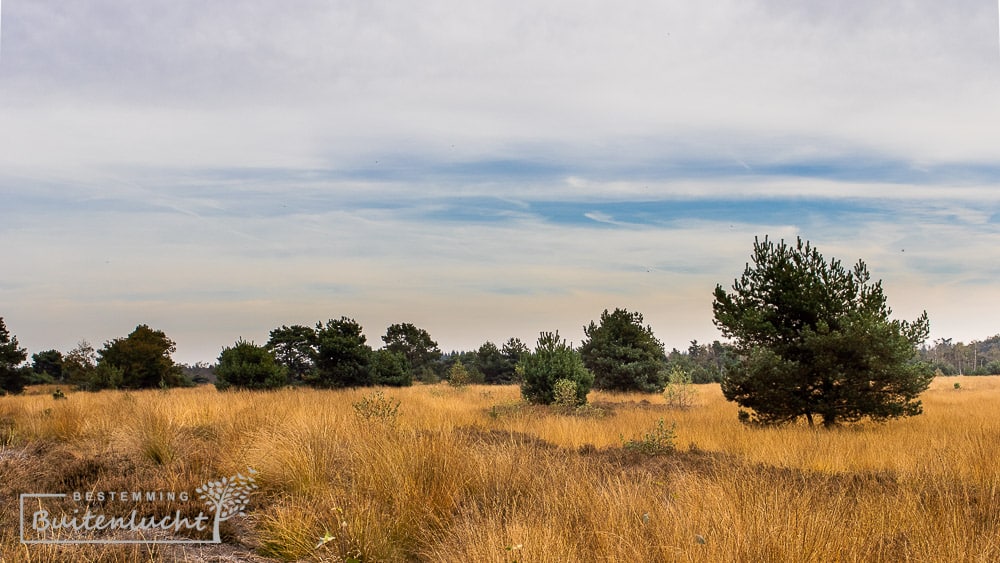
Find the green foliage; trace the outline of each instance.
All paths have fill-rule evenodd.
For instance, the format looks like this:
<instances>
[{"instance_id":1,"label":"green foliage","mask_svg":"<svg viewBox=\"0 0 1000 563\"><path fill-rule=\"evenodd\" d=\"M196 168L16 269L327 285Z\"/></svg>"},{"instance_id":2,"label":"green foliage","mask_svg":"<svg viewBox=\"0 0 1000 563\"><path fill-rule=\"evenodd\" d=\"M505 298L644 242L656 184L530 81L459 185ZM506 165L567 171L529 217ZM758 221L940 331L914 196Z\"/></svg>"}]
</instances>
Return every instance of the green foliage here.
<instances>
[{"instance_id":1,"label":"green foliage","mask_svg":"<svg viewBox=\"0 0 1000 563\"><path fill-rule=\"evenodd\" d=\"M122 387L125 380L125 373L123 368L113 365L108 362L99 362L95 368L89 372L87 380L80 383L78 388L88 391L98 391L106 389L118 389Z\"/></svg>"},{"instance_id":2,"label":"green foliage","mask_svg":"<svg viewBox=\"0 0 1000 563\"><path fill-rule=\"evenodd\" d=\"M53 399L56 400L63 400L67 399L67 398L63 391L59 388L57 388L53 393Z\"/></svg>"},{"instance_id":3,"label":"green foliage","mask_svg":"<svg viewBox=\"0 0 1000 563\"><path fill-rule=\"evenodd\" d=\"M175 345L162 331L154 330L144 324L139 326L125 338L118 338L108 342L99 353L98 367L105 366L105 371L91 381L92 384L109 385L113 388L122 387L135 389L183 386L191 384L182 375L181 369L173 361L170 355L176 350ZM121 379L119 385L114 384L118 377L111 372L120 371Z\"/></svg>"},{"instance_id":4,"label":"green foliage","mask_svg":"<svg viewBox=\"0 0 1000 563\"><path fill-rule=\"evenodd\" d=\"M697 394L697 391L692 384L690 375L686 372L675 367L668 373L666 386L663 393L667 405L672 408L683 409L690 408L694 403L694 399Z\"/></svg>"},{"instance_id":5,"label":"green foliage","mask_svg":"<svg viewBox=\"0 0 1000 563\"><path fill-rule=\"evenodd\" d=\"M928 335L928 320L925 312L914 323L892 320L880 282L873 283L862 260L850 271L835 259L827 263L815 248L799 239L795 246L755 240L752 266L748 263L741 279L735 281L732 294L717 285L713 306L715 323L727 337L734 338L743 361L727 370L722 386L725 397L754 412L742 415L743 419L764 424L791 422L804 415L811 425L815 416L820 416L826 427L867 417L877 420L920 414L921 406L916 397L928 387L933 374L916 360L916 348Z\"/></svg>"},{"instance_id":6,"label":"green foliage","mask_svg":"<svg viewBox=\"0 0 1000 563\"><path fill-rule=\"evenodd\" d=\"M448 377L448 384L454 387L462 388L471 383L472 378L469 372L460 360L455 362L449 370Z\"/></svg>"},{"instance_id":7,"label":"green foliage","mask_svg":"<svg viewBox=\"0 0 1000 563\"><path fill-rule=\"evenodd\" d=\"M285 386L288 382L286 369L277 363L273 354L263 346L258 346L252 342L247 342L241 338L231 347L225 347L218 358L218 363L215 369L217 380L215 384L218 390L224 390L232 387L240 389L275 389Z\"/></svg>"},{"instance_id":8,"label":"green foliage","mask_svg":"<svg viewBox=\"0 0 1000 563\"><path fill-rule=\"evenodd\" d=\"M721 382L726 370L739 362L737 352L732 345L715 340L710 344L699 344L697 340L692 340L688 348L684 352L674 349L667 355L667 373L676 368L689 374L693 383L697 384Z\"/></svg>"},{"instance_id":9,"label":"green foliage","mask_svg":"<svg viewBox=\"0 0 1000 563\"><path fill-rule=\"evenodd\" d=\"M440 354L427 332L408 324L391 326L383 339L388 343L384 349L373 351L367 343L361 327L354 319L342 317L338 320L329 320L325 325L317 322L315 329L300 325L285 326L272 330L266 348L273 352L278 363L287 369L291 384L305 384L322 388L354 387L375 385L407 386L412 384L414 377L437 380L433 363Z\"/></svg>"},{"instance_id":10,"label":"green foliage","mask_svg":"<svg viewBox=\"0 0 1000 563\"><path fill-rule=\"evenodd\" d=\"M511 338L499 348L492 342L486 341L475 353L472 365L472 370L482 375L483 382L487 384L498 384L502 385L512 383L518 380L516 369L517 364L520 360L529 350L519 339Z\"/></svg>"},{"instance_id":11,"label":"green foliage","mask_svg":"<svg viewBox=\"0 0 1000 563\"><path fill-rule=\"evenodd\" d=\"M553 393L554 397L554 405L568 410L577 407L579 399L577 393L577 387L576 382L568 379L560 379L555 382Z\"/></svg>"},{"instance_id":12,"label":"green foliage","mask_svg":"<svg viewBox=\"0 0 1000 563\"><path fill-rule=\"evenodd\" d=\"M508 384L513 382L515 377L515 368L516 362L512 362L494 343L487 341L477 350L474 361L474 368L483 375L484 384Z\"/></svg>"},{"instance_id":13,"label":"green foliage","mask_svg":"<svg viewBox=\"0 0 1000 563\"><path fill-rule=\"evenodd\" d=\"M416 380L422 383L431 385L436 384L441 382L441 378L437 371L432 369L427 369L415 375Z\"/></svg>"},{"instance_id":14,"label":"green foliage","mask_svg":"<svg viewBox=\"0 0 1000 563\"><path fill-rule=\"evenodd\" d=\"M405 358L408 372L413 376L422 377L427 371L433 371L438 362L441 358L442 354L437 344L426 330L421 329L410 323L398 323L389 326L382 339L385 344L385 349L400 354Z\"/></svg>"},{"instance_id":15,"label":"green foliage","mask_svg":"<svg viewBox=\"0 0 1000 563\"><path fill-rule=\"evenodd\" d=\"M355 320L345 317L338 320L330 320L324 325L317 322L316 331L316 368L307 381L310 385L323 388L335 388L369 386L374 384L374 376L371 366L372 349L366 344L366 338L362 333L362 327Z\"/></svg>"},{"instance_id":16,"label":"green foliage","mask_svg":"<svg viewBox=\"0 0 1000 563\"><path fill-rule=\"evenodd\" d=\"M675 444L676 433L675 435L676 424L674 423L668 428L663 419L659 419L655 427L649 432L645 434L640 438L628 440L622 438L623 448L630 451L652 456L667 454L674 452L676 447Z\"/></svg>"},{"instance_id":17,"label":"green foliage","mask_svg":"<svg viewBox=\"0 0 1000 563\"><path fill-rule=\"evenodd\" d=\"M392 386L399 387L412 385L412 376L407 367L406 359L402 354L386 349L381 349L374 352L372 358L372 368L374 372L375 382L376 385Z\"/></svg>"},{"instance_id":18,"label":"green foliage","mask_svg":"<svg viewBox=\"0 0 1000 563\"><path fill-rule=\"evenodd\" d=\"M277 363L285 368L289 382L294 385L305 383L314 372L317 353L316 344L316 332L310 327L300 325L286 326L270 330L269 339L265 346L274 356Z\"/></svg>"},{"instance_id":19,"label":"green foliage","mask_svg":"<svg viewBox=\"0 0 1000 563\"><path fill-rule=\"evenodd\" d=\"M33 373L48 381L61 381L63 377L63 357L61 352L53 349L32 354L32 369Z\"/></svg>"},{"instance_id":20,"label":"green foliage","mask_svg":"<svg viewBox=\"0 0 1000 563\"><path fill-rule=\"evenodd\" d=\"M25 379L23 371L19 369L20 364L26 360L27 356L26 349L20 347L16 336L11 335L4 322L0 316L0 392L13 393L19 393L24 389Z\"/></svg>"},{"instance_id":21,"label":"green foliage","mask_svg":"<svg viewBox=\"0 0 1000 563\"><path fill-rule=\"evenodd\" d=\"M389 425L394 425L398 416L400 401L395 401L385 396L382 391L375 391L370 395L363 397L360 401L352 403L356 416L367 422L372 422Z\"/></svg>"},{"instance_id":22,"label":"green foliage","mask_svg":"<svg viewBox=\"0 0 1000 563\"><path fill-rule=\"evenodd\" d=\"M79 342L75 348L63 356L62 367L63 378L68 382L80 386L86 386L90 380L96 367L97 359L94 348L85 340Z\"/></svg>"},{"instance_id":23,"label":"green foliage","mask_svg":"<svg viewBox=\"0 0 1000 563\"><path fill-rule=\"evenodd\" d=\"M523 356L517 368L523 375L521 390L522 396L529 402L541 404L552 404L555 400L555 383L562 378L576 383L577 403L583 405L593 383L594 377L584 365L578 353L563 340L560 340L558 332L542 332L539 337L535 350Z\"/></svg>"},{"instance_id":24,"label":"green foliage","mask_svg":"<svg viewBox=\"0 0 1000 563\"><path fill-rule=\"evenodd\" d=\"M664 367L665 357L663 346L654 336L651 327L643 325L643 316L637 312L631 313L624 309L615 309L614 313L602 312L599 326L592 321L584 330L587 337L579 350L585 366L594 374L594 386L600 389L624 391L658 392L663 389L662 371Z\"/></svg>"},{"instance_id":25,"label":"green foliage","mask_svg":"<svg viewBox=\"0 0 1000 563\"><path fill-rule=\"evenodd\" d=\"M527 355L530 351L528 347L521 341L517 338L512 337L501 347L501 352L504 357L514 368L513 381L517 382L521 381L521 376L517 371L517 366L523 357Z\"/></svg>"}]
</instances>

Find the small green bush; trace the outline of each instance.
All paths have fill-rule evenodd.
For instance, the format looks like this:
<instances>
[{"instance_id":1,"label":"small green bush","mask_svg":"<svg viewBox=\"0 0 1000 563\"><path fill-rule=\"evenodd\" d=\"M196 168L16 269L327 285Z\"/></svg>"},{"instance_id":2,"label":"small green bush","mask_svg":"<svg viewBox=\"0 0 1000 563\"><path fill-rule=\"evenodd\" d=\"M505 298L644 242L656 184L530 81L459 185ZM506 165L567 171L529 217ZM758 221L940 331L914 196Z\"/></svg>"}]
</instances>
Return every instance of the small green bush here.
<instances>
[{"instance_id":1,"label":"small green bush","mask_svg":"<svg viewBox=\"0 0 1000 563\"><path fill-rule=\"evenodd\" d=\"M674 441L676 437L675 431L676 427L675 423L671 424L669 428L665 425L664 419L659 420L653 430L639 439L633 439L626 441L622 437L623 447L626 450L653 456L672 453L676 448Z\"/></svg>"},{"instance_id":2,"label":"small green bush","mask_svg":"<svg viewBox=\"0 0 1000 563\"><path fill-rule=\"evenodd\" d=\"M286 368L277 362L272 352L264 347L244 340L240 338L233 347L224 347L219 357L217 366L214 370L217 380L215 384L218 390L226 390L231 388L260 390L265 389L274 389L282 387L288 383Z\"/></svg>"},{"instance_id":3,"label":"small green bush","mask_svg":"<svg viewBox=\"0 0 1000 563\"><path fill-rule=\"evenodd\" d=\"M590 390L595 377L584 365L578 352L561 339L558 332L552 333L544 332L540 334L535 350L522 356L516 371L524 377L521 386L522 397L529 402L537 404L551 404L555 402L555 385L557 381L564 379L571 381L576 385L576 405L586 404L586 397Z\"/></svg>"},{"instance_id":4,"label":"small green bush","mask_svg":"<svg viewBox=\"0 0 1000 563\"><path fill-rule=\"evenodd\" d=\"M360 401L353 403L353 407L357 416L367 422L373 422L391 425L395 424L401 402L397 400L394 405L392 400L384 395L382 391L376 391L370 395L365 397Z\"/></svg>"},{"instance_id":5,"label":"small green bush","mask_svg":"<svg viewBox=\"0 0 1000 563\"><path fill-rule=\"evenodd\" d=\"M693 406L697 391L692 384L691 376L685 371L675 366L667 376L667 384L663 393L666 403L669 407L679 409L686 409Z\"/></svg>"},{"instance_id":6,"label":"small green bush","mask_svg":"<svg viewBox=\"0 0 1000 563\"><path fill-rule=\"evenodd\" d=\"M555 384L553 389L554 399L554 405L569 410L575 408L578 404L577 386L574 381L567 379L558 379Z\"/></svg>"},{"instance_id":7,"label":"small green bush","mask_svg":"<svg viewBox=\"0 0 1000 563\"><path fill-rule=\"evenodd\" d=\"M408 369L405 356L401 353L392 351L385 349L381 349L374 352L372 356L371 367L374 372L375 382L378 385L400 387L412 385L412 375Z\"/></svg>"},{"instance_id":8,"label":"small green bush","mask_svg":"<svg viewBox=\"0 0 1000 563\"><path fill-rule=\"evenodd\" d=\"M459 360L453 364L449 371L448 383L454 387L463 388L472 382L472 376L462 362Z\"/></svg>"}]
</instances>

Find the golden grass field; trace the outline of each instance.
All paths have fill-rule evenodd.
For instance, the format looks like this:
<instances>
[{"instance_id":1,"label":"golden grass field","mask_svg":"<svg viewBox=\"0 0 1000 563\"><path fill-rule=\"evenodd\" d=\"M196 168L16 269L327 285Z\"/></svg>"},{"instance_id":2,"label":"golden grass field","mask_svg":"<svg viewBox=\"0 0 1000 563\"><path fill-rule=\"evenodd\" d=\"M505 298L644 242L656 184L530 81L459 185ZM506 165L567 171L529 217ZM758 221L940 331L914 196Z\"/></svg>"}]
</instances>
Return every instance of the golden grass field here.
<instances>
[{"instance_id":1,"label":"golden grass field","mask_svg":"<svg viewBox=\"0 0 1000 563\"><path fill-rule=\"evenodd\" d=\"M54 400L49 389L35 389L36 394L0 398L0 557L4 561L188 561L295 560L340 561L352 555L363 561L495 562L680 561L1000 561L1000 377L939 378L923 396L925 415L883 424L861 424L828 431L800 426L765 429L742 426L716 385L699 386L695 407L685 410L669 410L661 396L592 392L589 399L605 416L564 414L548 408L519 405L517 386L453 388L441 385L382 390L401 403L396 423L362 419L352 405L373 393L372 389L332 391L291 389L275 392L217 392L211 387L165 391L68 393L68 400ZM21 545L18 534L18 494L25 492L184 490L253 467L259 487L245 515L223 523L223 545L203 548L131 545L66 546ZM676 453L654 457L622 449L622 442L650 432L660 418L676 423Z\"/></svg>"}]
</instances>

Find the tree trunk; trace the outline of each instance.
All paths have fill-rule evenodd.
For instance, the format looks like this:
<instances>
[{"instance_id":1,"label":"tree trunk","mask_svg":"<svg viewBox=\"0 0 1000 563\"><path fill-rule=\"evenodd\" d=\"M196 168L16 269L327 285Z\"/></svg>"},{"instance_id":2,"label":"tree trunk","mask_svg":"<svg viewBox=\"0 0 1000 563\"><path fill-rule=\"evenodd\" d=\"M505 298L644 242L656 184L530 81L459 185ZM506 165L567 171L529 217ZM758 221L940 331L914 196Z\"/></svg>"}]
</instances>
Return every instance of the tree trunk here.
<instances>
[{"instance_id":1,"label":"tree trunk","mask_svg":"<svg viewBox=\"0 0 1000 563\"><path fill-rule=\"evenodd\" d=\"M807 412L805 413L809 428L813 428L814 426L814 420L811 412Z\"/></svg>"},{"instance_id":2,"label":"tree trunk","mask_svg":"<svg viewBox=\"0 0 1000 563\"><path fill-rule=\"evenodd\" d=\"M836 413L823 413L823 425L825 429L830 429L836 426Z\"/></svg>"}]
</instances>

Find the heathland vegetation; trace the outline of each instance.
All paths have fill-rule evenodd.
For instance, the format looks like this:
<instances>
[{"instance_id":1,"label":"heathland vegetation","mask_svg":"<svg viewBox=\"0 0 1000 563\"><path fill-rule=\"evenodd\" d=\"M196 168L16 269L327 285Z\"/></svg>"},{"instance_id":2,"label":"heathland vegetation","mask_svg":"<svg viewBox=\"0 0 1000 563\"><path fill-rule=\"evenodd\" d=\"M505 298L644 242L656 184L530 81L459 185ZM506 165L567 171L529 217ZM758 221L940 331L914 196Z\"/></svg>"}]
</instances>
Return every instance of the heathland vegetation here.
<instances>
[{"instance_id":1,"label":"heathland vegetation","mask_svg":"<svg viewBox=\"0 0 1000 563\"><path fill-rule=\"evenodd\" d=\"M53 349L28 356L0 318L0 385L14 396L0 397L0 495L9 500L26 491L193 490L209 478L253 467L260 487L245 518L223 522L221 557L340 561L747 561L908 560L988 561L1000 558L1000 473L993 462L1000 441L995 412L1000 403L1000 378L934 378L955 372L986 373L1000 346L969 348L941 341L926 349L927 314L911 322L892 319L880 282L872 282L863 261L848 269L801 240L793 245L758 240L741 279L715 289L714 321L728 340L667 352L638 312L615 308L584 327L585 340L575 349L555 332L542 332L533 349L513 337L501 346L488 341L474 351L443 353L427 331L407 322L388 326L380 349L370 347L360 324L349 318L275 328L264 345L239 339L222 350L215 366L183 369L170 359L176 345L162 332L144 325L96 350L85 341L65 355ZM9 509L0 516L1 559L130 561L139 558L201 560L203 552L163 546L36 546L17 543L15 514Z\"/></svg>"},{"instance_id":2,"label":"heathland vegetation","mask_svg":"<svg viewBox=\"0 0 1000 563\"><path fill-rule=\"evenodd\" d=\"M220 392L211 386L172 390L68 392L65 399L52 399L52 385L0 400L0 561L228 561L257 559L337 561L561 561L1000 561L1000 474L994 456L1000 449L1000 377L938 378L923 396L923 416L819 431L802 424L762 428L741 424L717 384L700 385L689 408L670 408L662 395L592 391L587 410L524 404L517 386L425 385L397 388L323 390L306 388ZM256 468L259 489L252 497L246 516L223 523L223 550L161 546L26 546L18 542L17 495L23 492L193 490L207 479L249 468Z\"/></svg>"}]
</instances>

